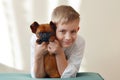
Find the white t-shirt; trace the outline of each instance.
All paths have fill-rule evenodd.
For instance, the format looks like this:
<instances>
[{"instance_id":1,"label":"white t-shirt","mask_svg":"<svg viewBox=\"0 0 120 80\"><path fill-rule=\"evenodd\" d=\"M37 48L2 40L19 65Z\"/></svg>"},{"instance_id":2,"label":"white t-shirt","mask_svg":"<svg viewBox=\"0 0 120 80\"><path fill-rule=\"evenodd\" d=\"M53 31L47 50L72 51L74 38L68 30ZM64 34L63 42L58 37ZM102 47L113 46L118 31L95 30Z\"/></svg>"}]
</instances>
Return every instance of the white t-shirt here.
<instances>
[{"instance_id":1,"label":"white t-shirt","mask_svg":"<svg viewBox=\"0 0 120 80\"><path fill-rule=\"evenodd\" d=\"M85 41L79 34L76 40L72 46L64 49L64 52L66 56L67 62L68 60L68 65L65 70L61 76L61 78L65 78L76 77L76 74L79 70L80 66L83 56L85 45ZM33 70L34 66L34 51L36 39L37 39L35 34L33 34L31 40L31 76L35 78Z\"/></svg>"}]
</instances>

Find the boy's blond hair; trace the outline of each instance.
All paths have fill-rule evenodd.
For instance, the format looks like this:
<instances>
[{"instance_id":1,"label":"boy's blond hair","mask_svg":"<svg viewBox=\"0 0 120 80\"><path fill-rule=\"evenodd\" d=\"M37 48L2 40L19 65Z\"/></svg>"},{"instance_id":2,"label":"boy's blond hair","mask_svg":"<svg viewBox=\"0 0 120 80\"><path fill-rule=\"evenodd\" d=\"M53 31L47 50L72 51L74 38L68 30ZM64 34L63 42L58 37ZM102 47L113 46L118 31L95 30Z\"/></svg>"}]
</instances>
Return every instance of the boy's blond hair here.
<instances>
[{"instance_id":1,"label":"boy's blond hair","mask_svg":"<svg viewBox=\"0 0 120 80\"><path fill-rule=\"evenodd\" d=\"M77 19L80 20L80 17L79 13L74 10L71 6L66 5L62 5L57 7L53 10L51 19L53 23L58 24L58 23L65 24L66 24Z\"/></svg>"}]
</instances>

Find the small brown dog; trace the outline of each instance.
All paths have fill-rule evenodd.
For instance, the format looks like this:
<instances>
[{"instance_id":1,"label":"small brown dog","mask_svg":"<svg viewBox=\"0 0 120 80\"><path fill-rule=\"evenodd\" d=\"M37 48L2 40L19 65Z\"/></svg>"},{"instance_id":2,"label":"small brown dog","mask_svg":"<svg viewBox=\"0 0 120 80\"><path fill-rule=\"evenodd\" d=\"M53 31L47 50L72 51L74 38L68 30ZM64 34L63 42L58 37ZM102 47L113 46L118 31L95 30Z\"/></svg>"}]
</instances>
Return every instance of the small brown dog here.
<instances>
[{"instance_id":1,"label":"small brown dog","mask_svg":"<svg viewBox=\"0 0 120 80\"><path fill-rule=\"evenodd\" d=\"M50 24L38 24L37 22L33 22L30 26L31 29L34 34L36 34L36 35L38 39L35 41L39 44L43 43L41 42L46 42L47 45L50 41L54 41L56 39L56 35L54 34L56 34L55 30L56 32L56 28L55 23L54 25L51 21ZM60 76L59 72L58 71L56 60L55 55L50 53L49 51L44 57L44 66L46 74L47 77L54 78L59 78Z\"/></svg>"}]
</instances>

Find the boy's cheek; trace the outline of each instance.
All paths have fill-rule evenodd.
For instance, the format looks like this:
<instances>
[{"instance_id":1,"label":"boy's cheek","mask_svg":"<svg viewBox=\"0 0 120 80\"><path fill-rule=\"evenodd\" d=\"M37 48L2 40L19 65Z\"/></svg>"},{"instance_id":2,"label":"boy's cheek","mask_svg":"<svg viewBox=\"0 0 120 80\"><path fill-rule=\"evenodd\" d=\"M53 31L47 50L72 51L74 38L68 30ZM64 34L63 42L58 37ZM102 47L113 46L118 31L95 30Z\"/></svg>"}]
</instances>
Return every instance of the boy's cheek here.
<instances>
[{"instance_id":1,"label":"boy's cheek","mask_svg":"<svg viewBox=\"0 0 120 80\"><path fill-rule=\"evenodd\" d=\"M59 41L62 40L63 36L64 35L56 34L56 36Z\"/></svg>"}]
</instances>

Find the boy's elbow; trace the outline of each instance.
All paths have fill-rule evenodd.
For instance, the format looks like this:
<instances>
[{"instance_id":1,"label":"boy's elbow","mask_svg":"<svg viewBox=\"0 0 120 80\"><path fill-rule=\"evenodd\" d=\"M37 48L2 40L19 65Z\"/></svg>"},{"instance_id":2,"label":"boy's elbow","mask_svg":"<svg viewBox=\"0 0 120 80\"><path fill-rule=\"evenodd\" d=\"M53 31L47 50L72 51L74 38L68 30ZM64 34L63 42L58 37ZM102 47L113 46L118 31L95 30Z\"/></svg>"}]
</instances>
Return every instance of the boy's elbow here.
<instances>
[{"instance_id":1,"label":"boy's elbow","mask_svg":"<svg viewBox=\"0 0 120 80\"><path fill-rule=\"evenodd\" d=\"M37 74L36 73L35 78L44 78L46 76L43 74Z\"/></svg>"},{"instance_id":2,"label":"boy's elbow","mask_svg":"<svg viewBox=\"0 0 120 80\"><path fill-rule=\"evenodd\" d=\"M43 78L43 76L39 74L35 75L35 78Z\"/></svg>"},{"instance_id":3,"label":"boy's elbow","mask_svg":"<svg viewBox=\"0 0 120 80\"><path fill-rule=\"evenodd\" d=\"M46 75L40 74L31 74L32 78L44 78L45 76Z\"/></svg>"}]
</instances>

